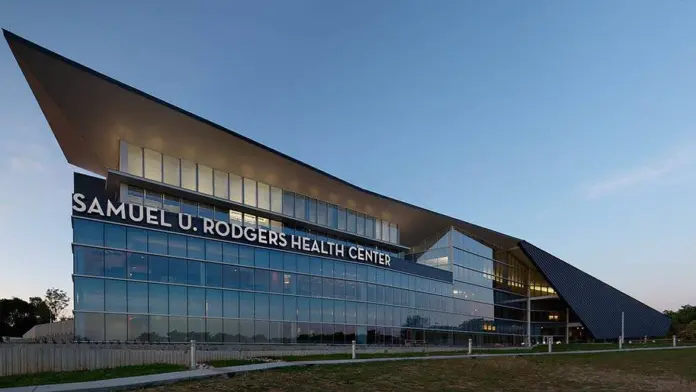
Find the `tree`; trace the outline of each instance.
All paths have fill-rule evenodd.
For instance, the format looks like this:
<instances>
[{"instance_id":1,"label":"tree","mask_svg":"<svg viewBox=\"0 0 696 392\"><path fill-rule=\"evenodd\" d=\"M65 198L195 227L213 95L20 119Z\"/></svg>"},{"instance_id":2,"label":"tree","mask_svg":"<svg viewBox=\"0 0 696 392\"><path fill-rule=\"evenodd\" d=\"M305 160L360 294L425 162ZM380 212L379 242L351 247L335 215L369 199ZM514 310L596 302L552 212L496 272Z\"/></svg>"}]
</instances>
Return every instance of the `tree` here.
<instances>
[{"instance_id":1,"label":"tree","mask_svg":"<svg viewBox=\"0 0 696 392\"><path fill-rule=\"evenodd\" d=\"M679 334L680 339L691 340L692 340L696 339L696 320L693 320L686 325Z\"/></svg>"},{"instance_id":2,"label":"tree","mask_svg":"<svg viewBox=\"0 0 696 392\"><path fill-rule=\"evenodd\" d=\"M50 311L50 319L52 322L57 320L60 314L69 304L70 298L64 290L53 288L46 290L45 298L45 302L48 307Z\"/></svg>"},{"instance_id":3,"label":"tree","mask_svg":"<svg viewBox=\"0 0 696 392\"><path fill-rule=\"evenodd\" d=\"M46 304L39 297L32 297L28 303L20 298L4 299L0 299L0 336L20 337L35 325L49 322L49 318L50 312Z\"/></svg>"},{"instance_id":4,"label":"tree","mask_svg":"<svg viewBox=\"0 0 696 392\"><path fill-rule=\"evenodd\" d=\"M675 311L667 310L663 313L669 317L670 317L671 321L670 334L679 335L682 330L690 323L696 319L696 306L684 305L679 310Z\"/></svg>"}]
</instances>

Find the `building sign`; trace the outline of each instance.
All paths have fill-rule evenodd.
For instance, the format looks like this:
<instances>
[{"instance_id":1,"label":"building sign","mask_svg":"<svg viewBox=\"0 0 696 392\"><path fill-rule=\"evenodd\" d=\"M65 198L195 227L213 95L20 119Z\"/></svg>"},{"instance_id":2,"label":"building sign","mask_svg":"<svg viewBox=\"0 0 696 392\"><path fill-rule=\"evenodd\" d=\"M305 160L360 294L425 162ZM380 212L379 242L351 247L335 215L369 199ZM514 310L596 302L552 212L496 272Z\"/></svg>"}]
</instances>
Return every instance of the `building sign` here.
<instances>
[{"instance_id":1,"label":"building sign","mask_svg":"<svg viewBox=\"0 0 696 392\"><path fill-rule=\"evenodd\" d=\"M371 249L354 246L349 246L329 241L318 241L304 236L292 235L267 229L243 226L222 221L217 221L207 218L196 218L184 213L174 213L148 206L120 203L115 204L110 200L103 201L96 197L91 200L87 200L84 194L74 192L72 209L76 213L88 216L97 216L111 220L115 219L143 226L156 227L174 231L249 243L283 249L300 251L330 257L360 261L389 267L391 259L388 254Z\"/></svg>"}]
</instances>

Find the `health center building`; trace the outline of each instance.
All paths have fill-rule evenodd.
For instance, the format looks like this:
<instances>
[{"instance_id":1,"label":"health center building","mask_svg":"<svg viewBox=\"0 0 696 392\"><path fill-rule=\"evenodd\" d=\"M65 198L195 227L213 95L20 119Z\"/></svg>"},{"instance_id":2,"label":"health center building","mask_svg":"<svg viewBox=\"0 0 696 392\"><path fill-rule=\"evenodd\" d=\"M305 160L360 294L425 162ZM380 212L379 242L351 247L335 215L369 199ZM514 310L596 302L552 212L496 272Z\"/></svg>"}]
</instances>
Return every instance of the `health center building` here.
<instances>
[{"instance_id":1,"label":"health center building","mask_svg":"<svg viewBox=\"0 0 696 392\"><path fill-rule=\"evenodd\" d=\"M670 324L668 317L524 240L363 189L241 135L99 73L4 30L4 36L68 162L94 175L75 174L72 202L74 313L76 339L95 341L206 342L225 344L340 344L403 345L411 344L466 345L471 338L475 345L521 345L539 342L550 336L561 342L618 339L623 312L626 339L666 335Z\"/></svg>"}]
</instances>

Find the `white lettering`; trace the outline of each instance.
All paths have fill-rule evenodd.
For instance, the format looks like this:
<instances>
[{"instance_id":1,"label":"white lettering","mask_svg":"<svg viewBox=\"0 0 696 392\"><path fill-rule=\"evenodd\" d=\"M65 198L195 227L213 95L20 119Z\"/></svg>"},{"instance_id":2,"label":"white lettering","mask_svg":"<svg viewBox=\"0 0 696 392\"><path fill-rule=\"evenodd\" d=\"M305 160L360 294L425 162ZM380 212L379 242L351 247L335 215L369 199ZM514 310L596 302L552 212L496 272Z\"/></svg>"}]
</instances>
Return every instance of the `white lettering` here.
<instances>
[{"instance_id":1,"label":"white lettering","mask_svg":"<svg viewBox=\"0 0 696 392\"><path fill-rule=\"evenodd\" d=\"M186 214L179 214L178 216L178 220L179 226L180 228L187 231L191 229L192 225L192 220L190 215Z\"/></svg>"},{"instance_id":2,"label":"white lettering","mask_svg":"<svg viewBox=\"0 0 696 392\"><path fill-rule=\"evenodd\" d=\"M352 259L356 259L357 257L357 251L356 247L352 246L350 246L348 251L349 257Z\"/></svg>"},{"instance_id":3,"label":"white lettering","mask_svg":"<svg viewBox=\"0 0 696 392\"><path fill-rule=\"evenodd\" d=\"M320 251L318 243L316 240L313 240L312 243L311 251L313 252L320 253Z\"/></svg>"},{"instance_id":4,"label":"white lettering","mask_svg":"<svg viewBox=\"0 0 696 392\"><path fill-rule=\"evenodd\" d=\"M84 202L85 197L83 194L79 193L75 193L74 195L73 193L73 210L77 212L85 212L87 207L85 203Z\"/></svg>"},{"instance_id":5,"label":"white lettering","mask_svg":"<svg viewBox=\"0 0 696 392\"><path fill-rule=\"evenodd\" d=\"M232 224L231 226L232 228L231 233L231 237L234 239L240 239L243 237L243 233L244 229L243 227L236 224Z\"/></svg>"},{"instance_id":6,"label":"white lettering","mask_svg":"<svg viewBox=\"0 0 696 392\"><path fill-rule=\"evenodd\" d=\"M302 249L302 238L304 237L300 237L295 235L291 235L291 248L296 249Z\"/></svg>"},{"instance_id":7,"label":"white lettering","mask_svg":"<svg viewBox=\"0 0 696 392\"><path fill-rule=\"evenodd\" d=\"M114 216L121 216L119 217L123 220L127 219L126 218L125 204L120 203L118 207L115 207L111 200L107 200L107 211L106 213L107 217Z\"/></svg>"},{"instance_id":8,"label":"white lettering","mask_svg":"<svg viewBox=\"0 0 696 392\"><path fill-rule=\"evenodd\" d=\"M161 226L166 227L172 227L172 225L170 223L166 222L165 216L165 212L164 210L160 210L160 222Z\"/></svg>"},{"instance_id":9,"label":"white lettering","mask_svg":"<svg viewBox=\"0 0 696 392\"><path fill-rule=\"evenodd\" d=\"M310 245L310 239L307 237L301 237L302 243L302 250L309 252L311 250Z\"/></svg>"},{"instance_id":10,"label":"white lettering","mask_svg":"<svg viewBox=\"0 0 696 392\"><path fill-rule=\"evenodd\" d=\"M365 254L365 261L374 262L376 261L372 259L375 256L375 252L371 250L368 250Z\"/></svg>"},{"instance_id":11,"label":"white lettering","mask_svg":"<svg viewBox=\"0 0 696 392\"><path fill-rule=\"evenodd\" d=\"M258 242L262 244L267 244L268 242L268 230L261 228L260 228L257 230L258 234Z\"/></svg>"},{"instance_id":12,"label":"white lettering","mask_svg":"<svg viewBox=\"0 0 696 392\"><path fill-rule=\"evenodd\" d=\"M286 237L285 233L279 233L279 245L284 248L286 247L288 243Z\"/></svg>"},{"instance_id":13,"label":"white lettering","mask_svg":"<svg viewBox=\"0 0 696 392\"><path fill-rule=\"evenodd\" d=\"M344 257L345 255L345 248L343 244L336 244L336 248L335 252L336 256L340 257Z\"/></svg>"},{"instance_id":14,"label":"white lettering","mask_svg":"<svg viewBox=\"0 0 696 392\"><path fill-rule=\"evenodd\" d=\"M276 246L279 244L277 243L278 237L278 233L274 231L269 231L269 244L272 245Z\"/></svg>"},{"instance_id":15,"label":"white lettering","mask_svg":"<svg viewBox=\"0 0 696 392\"><path fill-rule=\"evenodd\" d=\"M159 225L157 219L156 213L157 209L147 206L149 207L145 207L146 213L146 223L152 225Z\"/></svg>"},{"instance_id":16,"label":"white lettering","mask_svg":"<svg viewBox=\"0 0 696 392\"><path fill-rule=\"evenodd\" d=\"M365 261L365 249L363 248L358 248L357 252L358 254L358 260L363 261Z\"/></svg>"},{"instance_id":17,"label":"white lettering","mask_svg":"<svg viewBox=\"0 0 696 392\"><path fill-rule=\"evenodd\" d=\"M97 198L94 198L87 212L89 214L93 214L95 213L101 216L104 216L104 213L99 202Z\"/></svg>"},{"instance_id":18,"label":"white lettering","mask_svg":"<svg viewBox=\"0 0 696 392\"><path fill-rule=\"evenodd\" d=\"M255 231L253 227L244 227L244 236L247 241L251 242L255 242L257 239L257 237Z\"/></svg>"},{"instance_id":19,"label":"white lettering","mask_svg":"<svg viewBox=\"0 0 696 392\"><path fill-rule=\"evenodd\" d=\"M137 222L139 222L143 221L144 217L144 209L142 205L138 205L130 204L128 206L128 211L130 220ZM136 217L136 209L139 213Z\"/></svg>"},{"instance_id":20,"label":"white lettering","mask_svg":"<svg viewBox=\"0 0 696 392\"><path fill-rule=\"evenodd\" d=\"M215 228L217 235L223 237L227 237L230 233L230 225L226 222L222 221L219 221L215 222Z\"/></svg>"},{"instance_id":21,"label":"white lettering","mask_svg":"<svg viewBox=\"0 0 696 392\"><path fill-rule=\"evenodd\" d=\"M384 265L389 266L390 266L390 256L387 254L383 255L385 256L385 261Z\"/></svg>"},{"instance_id":22,"label":"white lettering","mask_svg":"<svg viewBox=\"0 0 696 392\"><path fill-rule=\"evenodd\" d=\"M203 233L206 234L214 235L214 230L215 222L212 220L208 218L202 218L203 220Z\"/></svg>"}]
</instances>

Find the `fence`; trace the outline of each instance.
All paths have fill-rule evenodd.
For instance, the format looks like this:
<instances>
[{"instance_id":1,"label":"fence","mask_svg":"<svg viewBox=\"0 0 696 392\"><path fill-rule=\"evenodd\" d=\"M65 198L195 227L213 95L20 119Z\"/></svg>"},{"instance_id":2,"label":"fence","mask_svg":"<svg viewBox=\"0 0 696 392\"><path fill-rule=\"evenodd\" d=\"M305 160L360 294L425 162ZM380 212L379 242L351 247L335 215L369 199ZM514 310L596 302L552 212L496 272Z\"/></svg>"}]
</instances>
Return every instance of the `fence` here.
<instances>
[{"instance_id":1,"label":"fence","mask_svg":"<svg viewBox=\"0 0 696 392\"><path fill-rule=\"evenodd\" d=\"M16 344L0 344L0 376L29 374L41 372L55 372L112 368L126 366L163 363L187 366L190 364L190 344L40 344L18 343ZM351 345L335 346L299 346L283 345L249 346L197 345L195 351L196 363L219 360L261 358L287 356L301 356L343 353L347 355L351 353ZM453 347L358 347L357 353L375 353L434 352L453 351ZM462 353L466 353L466 347L461 347Z\"/></svg>"}]
</instances>

